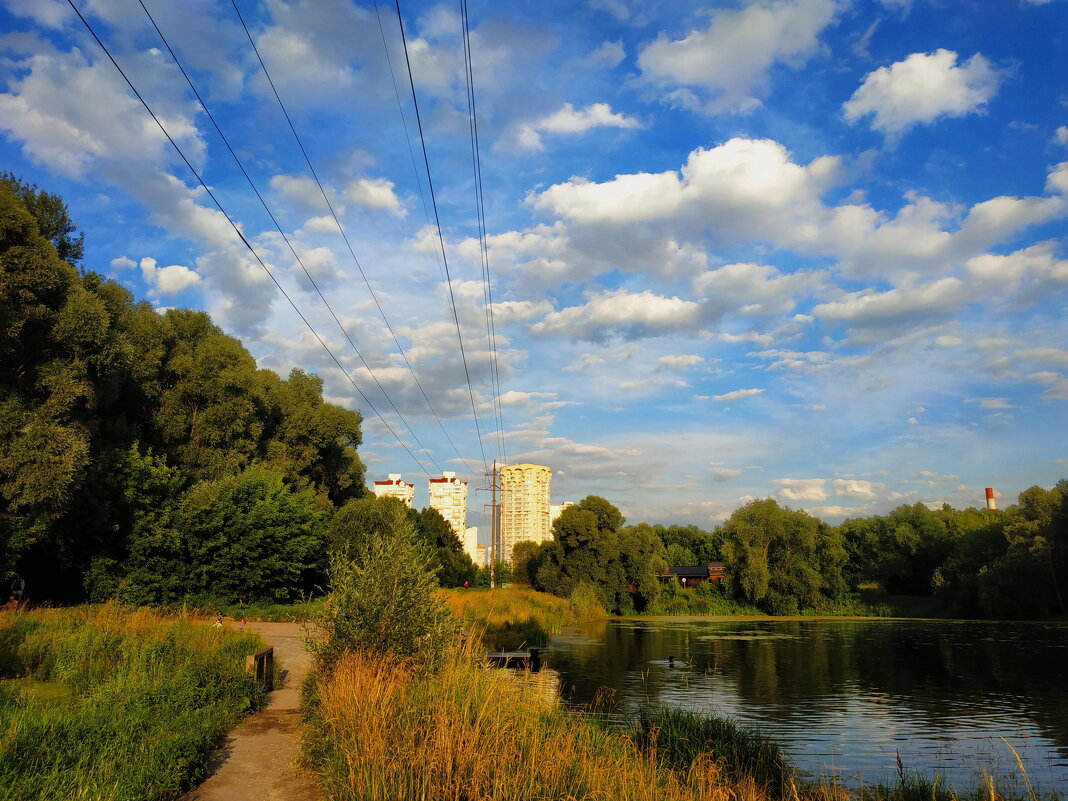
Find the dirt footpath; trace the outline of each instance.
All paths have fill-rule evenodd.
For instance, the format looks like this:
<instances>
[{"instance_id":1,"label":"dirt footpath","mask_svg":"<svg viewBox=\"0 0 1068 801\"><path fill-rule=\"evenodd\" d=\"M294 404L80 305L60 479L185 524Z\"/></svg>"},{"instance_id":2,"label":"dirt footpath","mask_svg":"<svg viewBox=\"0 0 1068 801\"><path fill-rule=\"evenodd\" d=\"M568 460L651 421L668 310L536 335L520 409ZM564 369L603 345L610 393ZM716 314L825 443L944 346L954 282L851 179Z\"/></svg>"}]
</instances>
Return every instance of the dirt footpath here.
<instances>
[{"instance_id":1,"label":"dirt footpath","mask_svg":"<svg viewBox=\"0 0 1068 801\"><path fill-rule=\"evenodd\" d=\"M247 718L229 734L221 752L211 765L211 775L201 786L182 797L181 801L321 801L321 792L315 778L296 766L300 718L299 703L301 684L312 660L304 647L302 624L292 623L249 622L245 629L258 633L274 651L275 658L283 668L283 687L272 692L266 709Z\"/></svg>"}]
</instances>

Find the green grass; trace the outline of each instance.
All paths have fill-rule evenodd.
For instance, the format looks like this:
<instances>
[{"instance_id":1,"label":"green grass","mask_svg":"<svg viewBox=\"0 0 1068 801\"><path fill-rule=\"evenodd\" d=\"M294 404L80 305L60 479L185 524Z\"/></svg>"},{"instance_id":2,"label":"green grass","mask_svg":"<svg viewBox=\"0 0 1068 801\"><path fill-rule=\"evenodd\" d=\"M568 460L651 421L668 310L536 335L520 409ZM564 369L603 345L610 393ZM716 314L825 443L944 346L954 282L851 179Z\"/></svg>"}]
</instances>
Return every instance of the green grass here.
<instances>
[{"instance_id":1,"label":"green grass","mask_svg":"<svg viewBox=\"0 0 1068 801\"><path fill-rule=\"evenodd\" d=\"M694 615L763 615L763 611L751 604L727 597L721 588L703 582L692 589L682 589L675 583L670 583L664 587L656 601L646 610L645 614L654 616L665 615L679 615L683 616Z\"/></svg>"},{"instance_id":2,"label":"green grass","mask_svg":"<svg viewBox=\"0 0 1068 801\"><path fill-rule=\"evenodd\" d=\"M641 753L650 755L663 767L676 771L688 772L698 758L711 758L731 781L736 782L750 776L771 795L777 798L786 793L794 770L781 747L771 739L728 718L701 714L685 709L656 704L642 706L630 715L625 730Z\"/></svg>"},{"instance_id":3,"label":"green grass","mask_svg":"<svg viewBox=\"0 0 1068 801\"><path fill-rule=\"evenodd\" d=\"M5 801L174 799L204 778L207 764L226 732L241 716L263 704L265 693L243 670L245 655L264 647L259 637L206 626L203 622L107 605L99 607L0 613L0 787Z\"/></svg>"},{"instance_id":4,"label":"green grass","mask_svg":"<svg viewBox=\"0 0 1068 801\"><path fill-rule=\"evenodd\" d=\"M439 591L450 611L491 650L514 650L524 647L544 645L552 635L559 633L563 626L603 619L608 615L590 591L581 586L567 599L529 589L513 588L487 589L483 588L449 589Z\"/></svg>"},{"instance_id":5,"label":"green grass","mask_svg":"<svg viewBox=\"0 0 1068 801\"><path fill-rule=\"evenodd\" d=\"M309 622L322 613L325 597L317 600L312 600L283 604L260 602L249 604L232 604L219 606L217 611L229 617L239 621L243 616L246 620L253 621L284 622Z\"/></svg>"}]
</instances>

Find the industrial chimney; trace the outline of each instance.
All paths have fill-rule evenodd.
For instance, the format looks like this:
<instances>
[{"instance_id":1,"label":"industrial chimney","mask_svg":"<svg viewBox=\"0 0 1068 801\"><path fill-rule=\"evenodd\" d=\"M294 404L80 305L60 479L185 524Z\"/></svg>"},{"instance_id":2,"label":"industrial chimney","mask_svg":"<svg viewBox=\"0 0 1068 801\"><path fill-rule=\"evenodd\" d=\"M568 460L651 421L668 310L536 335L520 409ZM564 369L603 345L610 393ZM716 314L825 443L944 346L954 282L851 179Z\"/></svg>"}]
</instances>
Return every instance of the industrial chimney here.
<instances>
[{"instance_id":1,"label":"industrial chimney","mask_svg":"<svg viewBox=\"0 0 1068 801\"><path fill-rule=\"evenodd\" d=\"M994 511L996 510L996 506L993 488L985 488L986 500L986 506L987 510Z\"/></svg>"}]
</instances>

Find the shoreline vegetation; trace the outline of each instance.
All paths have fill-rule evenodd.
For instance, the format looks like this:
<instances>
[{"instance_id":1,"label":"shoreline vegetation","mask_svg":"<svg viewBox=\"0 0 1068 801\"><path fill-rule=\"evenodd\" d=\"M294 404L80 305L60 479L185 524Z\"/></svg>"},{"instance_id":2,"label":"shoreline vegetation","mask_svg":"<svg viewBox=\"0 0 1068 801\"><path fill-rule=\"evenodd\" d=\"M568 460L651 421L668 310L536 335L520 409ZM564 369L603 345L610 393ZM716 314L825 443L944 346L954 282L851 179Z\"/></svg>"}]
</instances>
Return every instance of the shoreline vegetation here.
<instances>
[{"instance_id":1,"label":"shoreline vegetation","mask_svg":"<svg viewBox=\"0 0 1068 801\"><path fill-rule=\"evenodd\" d=\"M335 801L386 801L390 799L492 799L496 801L607 798L629 801L1002 801L1038 801L1039 796L1001 789L993 776L982 787L960 792L940 779L903 773L896 784L850 788L830 779L811 781L799 777L781 748L769 738L726 719L663 706L648 706L606 723L596 714L572 714L522 675L485 668L469 649L454 648L436 671L426 671L407 661L387 661L354 651L342 656L330 674L319 678L305 733L305 759L318 770L328 799Z\"/></svg>"},{"instance_id":2,"label":"shoreline vegetation","mask_svg":"<svg viewBox=\"0 0 1068 801\"><path fill-rule=\"evenodd\" d=\"M489 669L480 657L488 650L515 647L560 633L563 626L608 618L604 610L574 599L563 599L526 589L436 591L435 597L452 611L464 629L431 664L402 653L384 654L359 648L346 650L306 685L305 761L320 774L327 798L336 801L403 799L491 799L495 801L602 798L642 801L1004 801L1052 801L1060 796L1020 792L991 776L979 787L960 792L942 780L902 771L896 783L853 788L832 779L801 778L780 746L767 736L727 719L663 705L650 705L634 710L569 709L558 702L554 688L538 681L538 674Z\"/></svg>"},{"instance_id":3,"label":"shoreline vegetation","mask_svg":"<svg viewBox=\"0 0 1068 801\"><path fill-rule=\"evenodd\" d=\"M264 647L259 636L211 626L202 617L169 615L112 604L71 608L0 612L0 792L5 801L69 801L73 799L174 799L206 778L209 762L228 732L244 715L261 707L267 698L262 686L244 672L244 656Z\"/></svg>"}]
</instances>

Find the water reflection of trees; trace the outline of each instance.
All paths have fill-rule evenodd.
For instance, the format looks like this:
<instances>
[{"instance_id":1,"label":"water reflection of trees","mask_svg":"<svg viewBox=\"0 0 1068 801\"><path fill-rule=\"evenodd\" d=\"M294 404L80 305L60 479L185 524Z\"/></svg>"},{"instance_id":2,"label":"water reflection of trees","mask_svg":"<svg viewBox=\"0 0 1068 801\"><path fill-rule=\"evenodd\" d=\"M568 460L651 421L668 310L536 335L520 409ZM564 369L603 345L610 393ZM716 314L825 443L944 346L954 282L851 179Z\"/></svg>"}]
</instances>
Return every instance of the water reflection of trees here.
<instances>
[{"instance_id":1,"label":"water reflection of trees","mask_svg":"<svg viewBox=\"0 0 1068 801\"><path fill-rule=\"evenodd\" d=\"M577 643L553 653L553 667L560 671L562 691L580 702L594 698L600 687L613 687L628 701L659 700L670 687L677 694L680 676L661 662L672 655L685 665L687 680L696 689L714 681L735 695L742 705L758 708L765 717L784 720L855 691L862 696L882 698L935 729L955 722L962 726L991 707L1016 709L1062 749L1068 749L1068 692L1065 688L1064 666L1068 661L1068 625L969 622L879 621L813 621L700 622L680 623L613 621L585 634L601 643Z\"/></svg>"}]
</instances>

